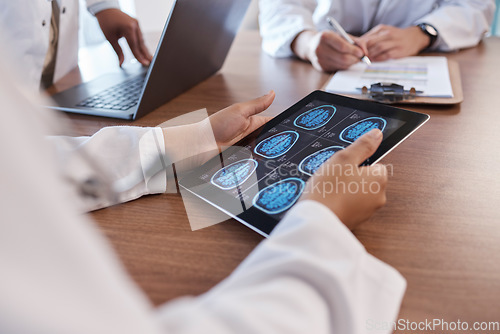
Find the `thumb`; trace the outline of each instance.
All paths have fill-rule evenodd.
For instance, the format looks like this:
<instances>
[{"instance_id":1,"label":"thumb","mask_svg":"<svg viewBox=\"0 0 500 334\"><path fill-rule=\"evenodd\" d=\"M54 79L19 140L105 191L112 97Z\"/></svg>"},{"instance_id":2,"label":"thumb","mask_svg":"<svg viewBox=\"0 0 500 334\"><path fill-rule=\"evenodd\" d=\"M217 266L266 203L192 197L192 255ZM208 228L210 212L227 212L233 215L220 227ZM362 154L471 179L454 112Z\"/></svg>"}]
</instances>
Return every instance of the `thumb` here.
<instances>
[{"instance_id":1,"label":"thumb","mask_svg":"<svg viewBox=\"0 0 500 334\"><path fill-rule=\"evenodd\" d=\"M274 100L275 96L275 92L272 90L265 95L255 99L245 102L241 103L241 109L243 113L246 117L249 117L262 112L270 106Z\"/></svg>"},{"instance_id":2,"label":"thumb","mask_svg":"<svg viewBox=\"0 0 500 334\"><path fill-rule=\"evenodd\" d=\"M361 48L365 56L369 55L368 54L367 40L361 38L353 37L353 41L354 40L356 45L360 48Z\"/></svg>"},{"instance_id":3,"label":"thumb","mask_svg":"<svg viewBox=\"0 0 500 334\"><path fill-rule=\"evenodd\" d=\"M341 151L337 158L341 159L345 163L350 163L354 164L359 165L375 153L379 146L383 138L382 132L378 129L373 129L367 133L366 133L359 138L345 149Z\"/></svg>"}]
</instances>

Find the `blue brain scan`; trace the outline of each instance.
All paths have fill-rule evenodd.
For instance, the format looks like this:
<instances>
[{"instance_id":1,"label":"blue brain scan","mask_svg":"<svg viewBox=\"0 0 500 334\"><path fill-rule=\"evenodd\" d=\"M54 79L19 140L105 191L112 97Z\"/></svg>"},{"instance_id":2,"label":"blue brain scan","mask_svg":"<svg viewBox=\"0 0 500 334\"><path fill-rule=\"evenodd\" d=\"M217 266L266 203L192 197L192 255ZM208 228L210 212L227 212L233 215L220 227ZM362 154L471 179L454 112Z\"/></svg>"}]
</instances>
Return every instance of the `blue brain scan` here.
<instances>
[{"instance_id":1,"label":"blue brain scan","mask_svg":"<svg viewBox=\"0 0 500 334\"><path fill-rule=\"evenodd\" d=\"M340 135L340 139L346 142L351 143L353 142L364 134L375 128L377 128L384 132L387 122L385 119L378 117L370 117L359 121L347 127L342 131Z\"/></svg>"},{"instance_id":2,"label":"blue brain scan","mask_svg":"<svg viewBox=\"0 0 500 334\"><path fill-rule=\"evenodd\" d=\"M334 115L336 111L336 107L329 105L323 105L310 110L303 113L296 118L293 125L306 130L314 130L319 128L327 124Z\"/></svg>"},{"instance_id":3,"label":"blue brain scan","mask_svg":"<svg viewBox=\"0 0 500 334\"><path fill-rule=\"evenodd\" d=\"M299 134L295 131L284 131L267 138L262 141L255 147L254 152L259 155L265 158L275 158L280 156L286 153L295 144L299 137Z\"/></svg>"},{"instance_id":4,"label":"blue brain scan","mask_svg":"<svg viewBox=\"0 0 500 334\"><path fill-rule=\"evenodd\" d=\"M262 211L269 214L277 214L286 210L294 204L300 196L305 186L305 182L299 178L291 177L293 178L288 178L275 183L261 190L253 199L253 205Z\"/></svg>"},{"instance_id":5,"label":"blue brain scan","mask_svg":"<svg viewBox=\"0 0 500 334\"><path fill-rule=\"evenodd\" d=\"M312 154L308 156L302 160L298 167L301 172L312 176L319 168L322 164L326 161L335 153L345 148L341 146L332 146L323 149Z\"/></svg>"},{"instance_id":6,"label":"blue brain scan","mask_svg":"<svg viewBox=\"0 0 500 334\"><path fill-rule=\"evenodd\" d=\"M227 166L222 168L213 175L211 179L211 183L216 186L224 190L232 189L240 185L246 181L252 174L256 169L258 165L257 161L253 159L245 159L233 163Z\"/></svg>"}]
</instances>

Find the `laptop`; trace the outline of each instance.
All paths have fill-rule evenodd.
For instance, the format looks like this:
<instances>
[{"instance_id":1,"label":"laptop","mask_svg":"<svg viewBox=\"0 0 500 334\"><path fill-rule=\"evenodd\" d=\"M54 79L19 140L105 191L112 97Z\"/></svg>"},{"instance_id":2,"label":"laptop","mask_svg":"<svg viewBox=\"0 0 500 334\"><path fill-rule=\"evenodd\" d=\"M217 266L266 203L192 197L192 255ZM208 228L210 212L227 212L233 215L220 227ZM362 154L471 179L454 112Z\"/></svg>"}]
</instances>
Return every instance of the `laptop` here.
<instances>
[{"instance_id":1,"label":"laptop","mask_svg":"<svg viewBox=\"0 0 500 334\"><path fill-rule=\"evenodd\" d=\"M167 20L155 54L149 67L141 67L134 70L126 70L101 76L96 79L61 92L52 96L54 104L50 108L67 112L134 120L150 112L214 74L221 68L231 45L244 17L251 0L175 0Z\"/></svg>"}]
</instances>

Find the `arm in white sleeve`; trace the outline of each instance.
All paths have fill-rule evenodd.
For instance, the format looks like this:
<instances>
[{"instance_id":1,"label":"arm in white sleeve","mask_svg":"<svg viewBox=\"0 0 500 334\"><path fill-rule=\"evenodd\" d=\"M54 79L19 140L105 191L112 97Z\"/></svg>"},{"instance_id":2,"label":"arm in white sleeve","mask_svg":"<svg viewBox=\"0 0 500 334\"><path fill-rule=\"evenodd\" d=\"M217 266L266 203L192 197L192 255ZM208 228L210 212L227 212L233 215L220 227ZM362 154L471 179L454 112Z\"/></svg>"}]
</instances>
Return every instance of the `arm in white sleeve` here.
<instances>
[{"instance_id":1,"label":"arm in white sleeve","mask_svg":"<svg viewBox=\"0 0 500 334\"><path fill-rule=\"evenodd\" d=\"M119 2L118 0L86 0L87 8L89 12L93 15L95 15L101 11L112 8L120 9Z\"/></svg>"},{"instance_id":2,"label":"arm in white sleeve","mask_svg":"<svg viewBox=\"0 0 500 334\"><path fill-rule=\"evenodd\" d=\"M0 100L4 109L14 111L5 114L5 121L0 123L0 154L3 160L0 176L0 282L0 333L18 334L41 333L103 334L116 333L124 334L249 333L315 333L365 334L372 321L393 321L397 315L406 282L394 269L371 256L332 212L320 204L309 201L299 202L286 216L267 240L263 241L231 276L209 292L197 298L179 300L156 310L128 276L110 247L88 219L78 214L72 197L66 196L66 188L58 172L60 161L51 160L52 154L43 141L42 116L33 109L40 104L31 104L0 67ZM76 139L71 147L89 147L91 152L122 158L123 147L141 147L136 141L153 129L123 128L105 128L95 136ZM139 159L139 149L130 153L130 159Z\"/></svg>"},{"instance_id":3,"label":"arm in white sleeve","mask_svg":"<svg viewBox=\"0 0 500 334\"><path fill-rule=\"evenodd\" d=\"M128 277L105 241L84 217L75 214L73 203L62 194L63 187L55 171L55 164L48 162L48 151L38 143L29 143L38 136L8 129L11 124L1 126L0 137L16 140L16 150L5 140L0 140L0 150L5 161L0 179L6 187L0 190L0 265L3 269L0 281L0 333L62 333L181 334L208 333L227 334L263 333L366 334L374 322L388 323L395 320L405 287L405 280L392 268L369 255L344 225L326 207L311 201L299 202L287 215L268 239L263 241L231 276L213 289L200 297L180 299L155 310ZM34 161L38 173L32 173ZM376 333L390 333L388 329Z\"/></svg>"},{"instance_id":4,"label":"arm in white sleeve","mask_svg":"<svg viewBox=\"0 0 500 334\"><path fill-rule=\"evenodd\" d=\"M313 20L313 14L318 2L314 0L259 0L259 19L260 31L262 38L262 47L265 52L274 57L287 57L293 55L291 45L296 36L301 32L305 30L316 30Z\"/></svg>"},{"instance_id":5,"label":"arm in white sleeve","mask_svg":"<svg viewBox=\"0 0 500 334\"><path fill-rule=\"evenodd\" d=\"M173 168L174 164L178 175L182 177L186 171L200 165L218 153L218 148L209 119L206 118L199 122L177 126L151 128L126 126L106 127L91 136L77 137L56 136L48 137L55 149L60 174L67 180L79 199L82 211L89 211L132 200L148 194L156 194L172 190L176 191Z\"/></svg>"},{"instance_id":6,"label":"arm in white sleeve","mask_svg":"<svg viewBox=\"0 0 500 334\"><path fill-rule=\"evenodd\" d=\"M23 112L22 95L7 86L0 87L0 93L6 109L20 111L6 115L8 121L0 124L0 152L3 158L0 194L0 266L3 270L0 279L0 333L94 333L149 334L224 333L316 333L365 334L372 321L394 321L406 283L395 270L368 254L350 232L326 207L311 201L299 202L287 215L268 239L264 241L230 277L212 290L198 298L182 299L155 310L122 268L112 250L87 219L77 214L71 197L65 196L65 188L57 172L59 163L50 162L51 153L42 143L36 115ZM128 128L107 128L101 135L74 140L81 145L105 146L107 155L121 152L122 141L134 140ZM106 139L110 130L118 139L114 145Z\"/></svg>"},{"instance_id":7,"label":"arm in white sleeve","mask_svg":"<svg viewBox=\"0 0 500 334\"><path fill-rule=\"evenodd\" d=\"M82 196L82 189L75 189L81 201L82 211L93 210L121 202L129 201L147 194L162 193L166 191L167 181L165 150L164 136L161 128L121 127L108 127L102 129L92 136L88 137L74 137L54 136L49 138L56 150L56 155L60 172L67 180L71 180L72 185L78 187L95 181L105 183L108 189L101 190L96 196ZM111 191L113 196L109 196Z\"/></svg>"},{"instance_id":8,"label":"arm in white sleeve","mask_svg":"<svg viewBox=\"0 0 500 334\"><path fill-rule=\"evenodd\" d=\"M474 46L478 44L479 42L489 30L492 22L495 10L495 4L494 0L443 0L439 2L439 7L427 15L417 20L414 24L423 23L427 23L432 25L439 31L439 38L431 49L442 51L451 51Z\"/></svg>"},{"instance_id":9,"label":"arm in white sleeve","mask_svg":"<svg viewBox=\"0 0 500 334\"><path fill-rule=\"evenodd\" d=\"M209 292L199 298L180 300L164 307L158 314L165 332L172 333L288 333L313 333L317 334L338 333L349 334L369 332L377 322L386 324L395 321L407 283L396 270L370 255L350 232L329 209L314 201L306 201L297 203L273 232L236 270L232 275ZM388 329L379 333L391 333Z\"/></svg>"}]
</instances>

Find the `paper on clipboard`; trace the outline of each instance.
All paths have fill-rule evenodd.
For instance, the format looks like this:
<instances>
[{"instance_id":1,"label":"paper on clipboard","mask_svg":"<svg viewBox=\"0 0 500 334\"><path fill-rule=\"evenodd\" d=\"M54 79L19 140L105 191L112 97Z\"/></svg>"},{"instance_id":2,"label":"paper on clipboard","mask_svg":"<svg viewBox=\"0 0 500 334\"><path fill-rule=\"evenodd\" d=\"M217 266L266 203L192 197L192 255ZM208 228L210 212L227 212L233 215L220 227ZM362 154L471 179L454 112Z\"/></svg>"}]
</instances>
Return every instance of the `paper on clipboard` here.
<instances>
[{"instance_id":1,"label":"paper on clipboard","mask_svg":"<svg viewBox=\"0 0 500 334\"><path fill-rule=\"evenodd\" d=\"M364 86L369 88L373 83L384 82L395 83L401 85L406 89L413 87L418 91L424 91L418 96L450 98L453 97L453 93L447 61L446 57L408 57L400 59L374 63L371 66L361 62L351 66L348 70L336 72L327 84L325 90L329 92L343 94L361 94L360 88Z\"/></svg>"}]
</instances>

